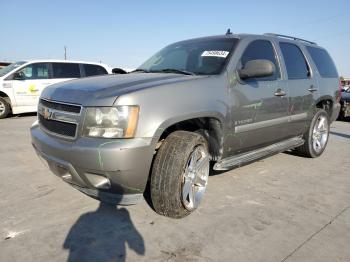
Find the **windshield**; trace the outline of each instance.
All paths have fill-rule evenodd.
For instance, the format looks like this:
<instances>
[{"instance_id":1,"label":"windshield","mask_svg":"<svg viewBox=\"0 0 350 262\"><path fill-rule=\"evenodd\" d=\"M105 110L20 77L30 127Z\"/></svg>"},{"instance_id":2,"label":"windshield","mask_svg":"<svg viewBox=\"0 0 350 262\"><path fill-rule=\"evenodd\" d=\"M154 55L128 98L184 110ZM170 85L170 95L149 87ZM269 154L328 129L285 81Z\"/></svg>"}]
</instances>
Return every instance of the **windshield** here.
<instances>
[{"instance_id":1,"label":"windshield","mask_svg":"<svg viewBox=\"0 0 350 262\"><path fill-rule=\"evenodd\" d=\"M209 75L217 74L221 73L236 45L239 39L231 38L217 38L215 39L204 39L190 40L173 44L166 47L157 53L140 66L136 71L153 72L176 72L175 70L186 72L190 72L194 74Z\"/></svg>"},{"instance_id":2,"label":"windshield","mask_svg":"<svg viewBox=\"0 0 350 262\"><path fill-rule=\"evenodd\" d=\"M5 75L13 70L26 63L27 62L21 61L20 62L16 62L9 65L1 69L0 70L0 77L4 76Z\"/></svg>"}]
</instances>

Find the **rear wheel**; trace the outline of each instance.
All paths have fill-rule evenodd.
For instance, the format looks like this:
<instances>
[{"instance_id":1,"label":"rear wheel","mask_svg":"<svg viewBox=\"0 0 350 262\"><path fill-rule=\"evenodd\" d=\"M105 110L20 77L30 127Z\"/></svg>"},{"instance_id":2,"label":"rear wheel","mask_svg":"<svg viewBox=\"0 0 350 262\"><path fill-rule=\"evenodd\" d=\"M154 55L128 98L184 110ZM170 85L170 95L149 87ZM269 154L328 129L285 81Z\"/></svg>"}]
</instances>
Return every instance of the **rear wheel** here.
<instances>
[{"instance_id":1,"label":"rear wheel","mask_svg":"<svg viewBox=\"0 0 350 262\"><path fill-rule=\"evenodd\" d=\"M201 135L196 133L184 131L176 131L167 137L160 148L156 156L153 166L151 178L151 197L154 208L156 212L162 215L175 218L181 218L193 212L199 205L206 189L209 173L209 156L207 143Z\"/></svg>"},{"instance_id":2,"label":"rear wheel","mask_svg":"<svg viewBox=\"0 0 350 262\"><path fill-rule=\"evenodd\" d=\"M306 157L314 158L320 156L324 151L326 147L328 141L330 125L328 113L322 109L317 109L317 110L312 120L308 131L304 135L305 144L295 150L299 154Z\"/></svg>"},{"instance_id":3,"label":"rear wheel","mask_svg":"<svg viewBox=\"0 0 350 262\"><path fill-rule=\"evenodd\" d=\"M2 97L0 97L0 119L5 118L7 117L11 110L11 108L8 102Z\"/></svg>"}]
</instances>

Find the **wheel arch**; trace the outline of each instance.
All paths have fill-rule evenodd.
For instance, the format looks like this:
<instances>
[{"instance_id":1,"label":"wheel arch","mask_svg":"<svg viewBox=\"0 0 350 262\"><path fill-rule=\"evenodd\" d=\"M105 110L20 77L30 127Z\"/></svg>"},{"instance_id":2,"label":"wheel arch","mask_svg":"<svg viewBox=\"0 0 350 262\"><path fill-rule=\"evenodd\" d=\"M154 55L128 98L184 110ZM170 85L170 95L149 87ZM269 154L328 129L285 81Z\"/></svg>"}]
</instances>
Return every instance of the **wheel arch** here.
<instances>
[{"instance_id":1,"label":"wheel arch","mask_svg":"<svg viewBox=\"0 0 350 262\"><path fill-rule=\"evenodd\" d=\"M0 91L0 97L4 98L8 103L10 106L12 110L12 103L10 102L12 102L10 97L9 96L9 95L2 91Z\"/></svg>"},{"instance_id":2,"label":"wheel arch","mask_svg":"<svg viewBox=\"0 0 350 262\"><path fill-rule=\"evenodd\" d=\"M160 125L155 133L153 141L156 143L155 148L158 149L161 145L162 141L170 134L175 131L181 130L186 131L197 132L204 136L208 144L211 160L216 160L222 155L223 151L224 125L225 121L223 116L219 114L213 113L203 113L201 114L192 114L184 116L174 118L166 120Z\"/></svg>"},{"instance_id":3,"label":"wheel arch","mask_svg":"<svg viewBox=\"0 0 350 262\"><path fill-rule=\"evenodd\" d=\"M323 96L321 97L315 101L315 107L318 108L324 109L328 114L329 118L331 118L333 112L333 108L334 100L332 96Z\"/></svg>"}]
</instances>

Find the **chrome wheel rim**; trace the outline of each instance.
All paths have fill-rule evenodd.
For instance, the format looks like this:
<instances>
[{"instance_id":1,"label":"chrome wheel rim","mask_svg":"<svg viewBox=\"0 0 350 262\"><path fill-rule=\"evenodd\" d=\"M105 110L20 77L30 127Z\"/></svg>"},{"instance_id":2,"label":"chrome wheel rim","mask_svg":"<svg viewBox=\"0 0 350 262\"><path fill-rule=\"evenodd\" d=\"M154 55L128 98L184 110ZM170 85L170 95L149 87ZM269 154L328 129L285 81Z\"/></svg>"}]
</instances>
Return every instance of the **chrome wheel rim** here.
<instances>
[{"instance_id":1,"label":"chrome wheel rim","mask_svg":"<svg viewBox=\"0 0 350 262\"><path fill-rule=\"evenodd\" d=\"M0 115L2 115L5 111L5 105L1 100L0 102Z\"/></svg>"},{"instance_id":2,"label":"chrome wheel rim","mask_svg":"<svg viewBox=\"0 0 350 262\"><path fill-rule=\"evenodd\" d=\"M190 156L183 174L182 189L182 202L184 206L187 210L191 211L197 208L203 196L206 189L207 184L209 175L209 156L205 147L200 145L196 147Z\"/></svg>"},{"instance_id":3,"label":"chrome wheel rim","mask_svg":"<svg viewBox=\"0 0 350 262\"><path fill-rule=\"evenodd\" d=\"M312 140L313 148L317 153L321 152L324 148L327 142L328 138L328 131L329 133L328 126L328 121L326 117L324 116L319 116L314 126L313 131Z\"/></svg>"}]
</instances>

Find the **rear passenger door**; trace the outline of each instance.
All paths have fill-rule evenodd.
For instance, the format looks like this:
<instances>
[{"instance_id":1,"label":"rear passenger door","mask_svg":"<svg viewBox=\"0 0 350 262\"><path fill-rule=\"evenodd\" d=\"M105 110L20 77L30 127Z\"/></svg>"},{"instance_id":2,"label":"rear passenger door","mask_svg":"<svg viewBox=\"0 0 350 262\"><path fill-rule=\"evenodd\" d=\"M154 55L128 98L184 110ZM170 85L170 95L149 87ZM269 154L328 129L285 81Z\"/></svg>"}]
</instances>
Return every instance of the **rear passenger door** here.
<instances>
[{"instance_id":1,"label":"rear passenger door","mask_svg":"<svg viewBox=\"0 0 350 262\"><path fill-rule=\"evenodd\" d=\"M246 81L241 80L231 87L232 97L233 101L232 118L235 128L235 143L232 147L234 151L230 153L238 153L246 151L272 143L283 139L286 135L286 130L288 122L288 89L284 82L282 81L278 55L272 42L266 39L261 39L249 42L242 53L239 61L236 69L242 69L248 61L259 59L269 60L274 64L276 69L274 75L267 77L246 80Z\"/></svg>"},{"instance_id":2,"label":"rear passenger door","mask_svg":"<svg viewBox=\"0 0 350 262\"><path fill-rule=\"evenodd\" d=\"M80 78L81 76L80 67L78 63L71 63L57 62L53 62L52 64L51 62L52 74L52 83L56 83L65 81L73 79Z\"/></svg>"},{"instance_id":3,"label":"rear passenger door","mask_svg":"<svg viewBox=\"0 0 350 262\"><path fill-rule=\"evenodd\" d=\"M289 92L289 110L290 120L288 132L290 136L305 133L307 125L308 113L313 104L314 96L317 92L317 84L314 78L309 64L300 46L292 42L284 42L280 41L279 45L284 63Z\"/></svg>"}]
</instances>

